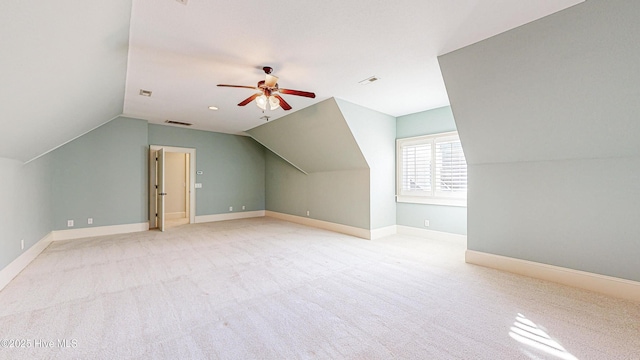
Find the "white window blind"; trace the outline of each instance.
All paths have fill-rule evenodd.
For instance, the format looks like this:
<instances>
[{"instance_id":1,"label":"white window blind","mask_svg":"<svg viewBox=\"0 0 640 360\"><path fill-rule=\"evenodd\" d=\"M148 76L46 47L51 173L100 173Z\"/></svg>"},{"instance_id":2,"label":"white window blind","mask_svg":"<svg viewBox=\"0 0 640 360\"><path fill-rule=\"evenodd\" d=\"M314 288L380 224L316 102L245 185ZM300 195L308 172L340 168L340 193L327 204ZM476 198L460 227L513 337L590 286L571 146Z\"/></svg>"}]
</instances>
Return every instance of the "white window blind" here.
<instances>
[{"instance_id":1,"label":"white window blind","mask_svg":"<svg viewBox=\"0 0 640 360\"><path fill-rule=\"evenodd\" d=\"M466 206L467 178L467 167L461 143L456 132L445 133L397 140L397 166L398 202L411 202Z\"/></svg>"},{"instance_id":2,"label":"white window blind","mask_svg":"<svg viewBox=\"0 0 640 360\"><path fill-rule=\"evenodd\" d=\"M415 145L407 145L402 148L403 173L402 174L402 189L406 192L431 192L432 188L431 187L431 144L417 144Z\"/></svg>"},{"instance_id":3,"label":"white window blind","mask_svg":"<svg viewBox=\"0 0 640 360\"><path fill-rule=\"evenodd\" d=\"M435 165L436 172L435 181L435 188L436 194L443 196L450 195L466 194L467 188L467 167L461 144L458 139L440 141L436 140Z\"/></svg>"}]
</instances>

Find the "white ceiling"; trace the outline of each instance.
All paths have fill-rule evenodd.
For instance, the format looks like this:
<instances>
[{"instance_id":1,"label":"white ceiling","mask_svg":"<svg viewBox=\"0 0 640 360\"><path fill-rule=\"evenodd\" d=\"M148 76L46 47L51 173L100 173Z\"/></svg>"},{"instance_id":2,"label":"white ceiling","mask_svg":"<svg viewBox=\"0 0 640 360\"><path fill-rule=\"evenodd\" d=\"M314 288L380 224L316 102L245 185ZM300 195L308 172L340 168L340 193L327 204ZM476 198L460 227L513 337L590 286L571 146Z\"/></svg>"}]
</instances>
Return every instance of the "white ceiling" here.
<instances>
[{"instance_id":1,"label":"white ceiling","mask_svg":"<svg viewBox=\"0 0 640 360\"><path fill-rule=\"evenodd\" d=\"M253 103L241 108L236 105L256 91L248 89L217 88L216 84L254 85L265 77L261 66L272 66L281 87L316 92L317 98L311 99L287 95L283 96L293 107L292 112L331 97L337 97L394 116L398 116L447 105L448 99L437 61L437 56L505 31L580 2L575 0L548 0L526 1L502 0L346 0L302 1L298 0L250 1L231 1L189 0L186 6L175 0L134 0L124 114L160 123L168 119L194 123L195 128L230 133L239 133L264 123L260 116L268 115L275 119L288 113L281 109L263 112ZM381 80L364 86L357 82L375 75ZM138 95L140 88L154 91L151 99ZM208 110L210 104L219 107L218 111Z\"/></svg>"},{"instance_id":2,"label":"white ceiling","mask_svg":"<svg viewBox=\"0 0 640 360\"><path fill-rule=\"evenodd\" d=\"M218 88L217 83L253 85L265 77L261 66L272 66L282 88L316 92L316 99L284 95L295 111L331 97L337 97L394 116L398 116L447 105L448 100L436 57L576 4L583 0L394 0L330 0L320 1L278 0L267 1L249 0L233 1L189 0L186 6L175 0L122 0L100 1L62 0L33 0L29 1L1 1L0 6L0 31L2 38L0 49L0 126L0 157L29 160L121 114L161 124L167 119L194 123L194 128L229 133L240 133L263 123L261 116L268 115L275 119L288 113L280 109L263 114L253 103L241 108L235 105L253 93L250 89ZM375 75L381 80L364 86L358 81ZM151 98L138 95L140 88L153 91ZM220 107L218 111L208 110L209 105ZM128 59L126 36L129 28Z\"/></svg>"}]
</instances>

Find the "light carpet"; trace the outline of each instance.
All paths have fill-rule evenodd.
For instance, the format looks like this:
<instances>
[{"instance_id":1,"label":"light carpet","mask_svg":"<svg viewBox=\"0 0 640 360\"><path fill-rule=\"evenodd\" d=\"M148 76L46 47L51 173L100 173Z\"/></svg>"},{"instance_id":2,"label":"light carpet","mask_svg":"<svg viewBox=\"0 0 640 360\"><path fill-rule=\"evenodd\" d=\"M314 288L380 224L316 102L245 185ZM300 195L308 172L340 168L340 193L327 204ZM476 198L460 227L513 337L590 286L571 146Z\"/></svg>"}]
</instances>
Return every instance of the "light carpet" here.
<instances>
[{"instance_id":1,"label":"light carpet","mask_svg":"<svg viewBox=\"0 0 640 360\"><path fill-rule=\"evenodd\" d=\"M640 304L463 263L464 245L398 235L370 241L268 218L259 218L179 226L163 233L153 231L53 243L0 293L0 359L443 359L640 359ZM8 339L15 347L4 347Z\"/></svg>"}]
</instances>

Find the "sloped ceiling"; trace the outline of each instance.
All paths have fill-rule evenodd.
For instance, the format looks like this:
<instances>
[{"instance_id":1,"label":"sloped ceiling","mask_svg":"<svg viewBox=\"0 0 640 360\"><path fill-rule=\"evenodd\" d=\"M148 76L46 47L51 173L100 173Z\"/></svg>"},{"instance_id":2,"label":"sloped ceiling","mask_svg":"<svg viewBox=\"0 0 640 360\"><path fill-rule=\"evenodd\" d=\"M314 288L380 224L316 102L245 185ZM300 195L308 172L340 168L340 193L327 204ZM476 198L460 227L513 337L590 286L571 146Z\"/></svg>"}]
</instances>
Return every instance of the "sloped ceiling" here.
<instances>
[{"instance_id":1,"label":"sloped ceiling","mask_svg":"<svg viewBox=\"0 0 640 360\"><path fill-rule=\"evenodd\" d=\"M331 98L324 101L274 121L272 121L248 131L249 135L275 153L305 173L309 173L355 169L367 169L368 165L356 141L335 100Z\"/></svg>"},{"instance_id":2,"label":"sloped ceiling","mask_svg":"<svg viewBox=\"0 0 640 360\"><path fill-rule=\"evenodd\" d=\"M640 74L638 62L640 50L635 44L640 36L640 3L621 1L591 1L457 51L440 57L441 68L446 81L456 122L469 164L508 163L515 162L640 156L640 122L637 117L640 112Z\"/></svg>"},{"instance_id":3,"label":"sloped ceiling","mask_svg":"<svg viewBox=\"0 0 640 360\"><path fill-rule=\"evenodd\" d=\"M125 82L126 78L131 0L88 1L74 0L36 1L4 1L0 2L0 94L0 157L10 158L27 161L80 135L123 113Z\"/></svg>"},{"instance_id":4,"label":"sloped ceiling","mask_svg":"<svg viewBox=\"0 0 640 360\"><path fill-rule=\"evenodd\" d=\"M296 111L334 96L394 117L448 105L448 99L436 57L581 2L581 0L548 0L526 1L500 0L398 0L394 1L348 0L302 1L297 0L259 1L226 1L189 0L186 5L174 0L134 0L131 33L130 61L124 115L162 124L166 119L190 122L197 129L239 134L263 123L261 112L253 103L241 108L236 105L255 92L249 89L217 88L216 84L254 85L265 77L261 66L272 66L282 88L315 91L317 99L284 96ZM278 109L267 113L273 120L291 113ZM357 83L371 76L379 77L378 81L364 86ZM140 89L153 90L151 98L138 95ZM218 106L218 111L207 110L209 105Z\"/></svg>"},{"instance_id":5,"label":"sloped ceiling","mask_svg":"<svg viewBox=\"0 0 640 360\"><path fill-rule=\"evenodd\" d=\"M252 93L249 89L216 88L217 83L253 85L265 76L260 69L264 65L273 66L281 87L317 92L317 99L286 96L296 111L334 96L389 115L398 116L447 105L448 100L436 56L497 34L581 2L577 0L514 1L510 0L401 0L397 1L333 0L315 2L284 0L268 3L259 0L222 2L205 0L187 0L185 5L175 0L121 0L99 1L63 0L0 1L0 100L0 157L28 160L76 137L120 114L161 124L167 119L192 122L197 129L239 134L263 123L261 111L254 105L239 107L235 105ZM379 81L362 87L357 81L376 75ZM268 113L274 119L290 113L279 109ZM140 88L153 91L151 98L138 96ZM219 107L219 111L208 111L210 104Z\"/></svg>"}]
</instances>

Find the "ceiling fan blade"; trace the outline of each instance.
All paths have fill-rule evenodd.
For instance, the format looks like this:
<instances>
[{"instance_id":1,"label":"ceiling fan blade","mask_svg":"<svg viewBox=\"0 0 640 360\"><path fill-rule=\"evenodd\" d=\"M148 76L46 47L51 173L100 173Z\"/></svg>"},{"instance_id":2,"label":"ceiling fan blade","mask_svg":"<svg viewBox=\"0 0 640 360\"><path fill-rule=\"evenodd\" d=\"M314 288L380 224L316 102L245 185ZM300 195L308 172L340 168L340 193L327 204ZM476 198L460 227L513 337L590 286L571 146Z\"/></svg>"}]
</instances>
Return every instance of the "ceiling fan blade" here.
<instances>
[{"instance_id":1,"label":"ceiling fan blade","mask_svg":"<svg viewBox=\"0 0 640 360\"><path fill-rule=\"evenodd\" d=\"M276 84L279 78L275 76L268 74L266 74L265 85L268 87L274 87Z\"/></svg>"},{"instance_id":2,"label":"ceiling fan blade","mask_svg":"<svg viewBox=\"0 0 640 360\"><path fill-rule=\"evenodd\" d=\"M286 111L291 110L292 108L280 95L276 94L272 95L277 98L280 102L280 106Z\"/></svg>"},{"instance_id":3,"label":"ceiling fan blade","mask_svg":"<svg viewBox=\"0 0 640 360\"><path fill-rule=\"evenodd\" d=\"M278 91L283 94L293 95L307 97L311 98L315 98L316 95L314 93L310 92L296 90L284 89L280 88Z\"/></svg>"},{"instance_id":4,"label":"ceiling fan blade","mask_svg":"<svg viewBox=\"0 0 640 360\"><path fill-rule=\"evenodd\" d=\"M233 85L219 84L216 86L221 87L225 87L242 88L247 88L257 90L258 88L254 86L249 86Z\"/></svg>"},{"instance_id":5,"label":"ceiling fan blade","mask_svg":"<svg viewBox=\"0 0 640 360\"><path fill-rule=\"evenodd\" d=\"M241 102L241 103L238 104L238 106L244 106L248 104L252 101L257 97L261 95L263 95L259 93L256 93L254 94Z\"/></svg>"}]
</instances>

